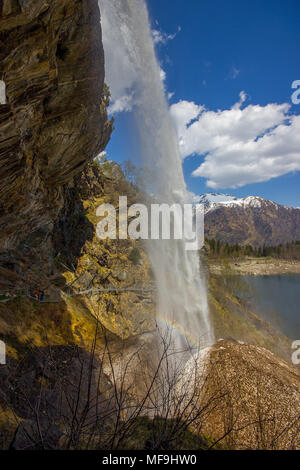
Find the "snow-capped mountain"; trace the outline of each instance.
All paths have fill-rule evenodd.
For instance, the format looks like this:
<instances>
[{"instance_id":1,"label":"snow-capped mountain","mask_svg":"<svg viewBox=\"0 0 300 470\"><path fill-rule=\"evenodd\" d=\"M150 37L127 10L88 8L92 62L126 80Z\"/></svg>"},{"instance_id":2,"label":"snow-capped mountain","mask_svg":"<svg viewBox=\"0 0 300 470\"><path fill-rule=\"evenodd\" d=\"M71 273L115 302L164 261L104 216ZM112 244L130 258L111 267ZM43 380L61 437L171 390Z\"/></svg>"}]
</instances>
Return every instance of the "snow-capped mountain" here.
<instances>
[{"instance_id":1,"label":"snow-capped mountain","mask_svg":"<svg viewBox=\"0 0 300 470\"><path fill-rule=\"evenodd\" d=\"M281 206L271 201L269 201L257 196L248 196L244 198L238 198L234 196L228 194L214 193L208 193L197 196L193 196L192 201L195 204L204 204L205 212L208 212L216 209L220 207L239 207L243 208L252 207L260 208L267 204L267 205L271 205L274 207L285 207L288 209L294 209L287 206Z\"/></svg>"},{"instance_id":2,"label":"snow-capped mountain","mask_svg":"<svg viewBox=\"0 0 300 470\"><path fill-rule=\"evenodd\" d=\"M192 203L195 204L202 204L204 205L206 210L213 206L214 204L225 203L234 201L239 200L234 196L226 194L214 193L206 193L208 194L203 194L198 196L194 195L192 198Z\"/></svg>"},{"instance_id":3,"label":"snow-capped mountain","mask_svg":"<svg viewBox=\"0 0 300 470\"><path fill-rule=\"evenodd\" d=\"M265 245L275 245L300 239L300 209L286 206L280 205L257 196L249 196L244 198L240 198L227 194L210 193L192 197L193 204L204 204L205 210L205 233L208 238L212 238L219 239L225 242L231 243L250 244L258 246Z\"/></svg>"}]
</instances>

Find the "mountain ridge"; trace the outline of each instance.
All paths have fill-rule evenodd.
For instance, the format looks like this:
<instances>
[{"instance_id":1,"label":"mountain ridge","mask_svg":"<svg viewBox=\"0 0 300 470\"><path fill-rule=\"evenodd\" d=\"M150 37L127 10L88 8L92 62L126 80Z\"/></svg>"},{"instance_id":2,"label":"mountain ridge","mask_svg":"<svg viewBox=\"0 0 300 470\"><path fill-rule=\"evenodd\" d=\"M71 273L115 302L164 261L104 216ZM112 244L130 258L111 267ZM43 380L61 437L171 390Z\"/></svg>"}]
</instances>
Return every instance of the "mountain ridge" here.
<instances>
[{"instance_id":1,"label":"mountain ridge","mask_svg":"<svg viewBox=\"0 0 300 470\"><path fill-rule=\"evenodd\" d=\"M205 237L212 238L231 244L238 243L244 245L250 244L254 246L271 246L299 240L300 238L300 209L275 203L258 196L248 196L244 198L238 198L229 194L213 193L210 193L192 197L193 204L204 204L205 216Z\"/></svg>"},{"instance_id":2,"label":"mountain ridge","mask_svg":"<svg viewBox=\"0 0 300 470\"><path fill-rule=\"evenodd\" d=\"M244 205L251 205L251 201L264 202L274 204L272 205L283 207L287 209L295 209L299 210L300 206L295 207L284 204L280 204L268 199L266 199L260 196L254 196L250 195L242 198L239 198L230 194L220 193L205 193L198 195L194 195L192 198L192 204L204 204L205 208L210 210L214 208L219 205L223 205L230 206L231 204Z\"/></svg>"}]
</instances>

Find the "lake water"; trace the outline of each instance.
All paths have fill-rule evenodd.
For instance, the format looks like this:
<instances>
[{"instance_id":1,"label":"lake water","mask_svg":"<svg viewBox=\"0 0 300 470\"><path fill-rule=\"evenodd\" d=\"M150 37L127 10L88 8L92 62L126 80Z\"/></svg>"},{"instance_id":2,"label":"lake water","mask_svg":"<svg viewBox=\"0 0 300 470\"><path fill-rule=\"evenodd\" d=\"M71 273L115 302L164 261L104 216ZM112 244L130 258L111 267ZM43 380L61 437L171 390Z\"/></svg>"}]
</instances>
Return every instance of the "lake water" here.
<instances>
[{"instance_id":1,"label":"lake water","mask_svg":"<svg viewBox=\"0 0 300 470\"><path fill-rule=\"evenodd\" d=\"M278 328L291 339L300 339L300 275L294 275L285 274L281 275L249 276L242 276L250 287L250 292L246 295L250 301L255 312Z\"/></svg>"}]
</instances>

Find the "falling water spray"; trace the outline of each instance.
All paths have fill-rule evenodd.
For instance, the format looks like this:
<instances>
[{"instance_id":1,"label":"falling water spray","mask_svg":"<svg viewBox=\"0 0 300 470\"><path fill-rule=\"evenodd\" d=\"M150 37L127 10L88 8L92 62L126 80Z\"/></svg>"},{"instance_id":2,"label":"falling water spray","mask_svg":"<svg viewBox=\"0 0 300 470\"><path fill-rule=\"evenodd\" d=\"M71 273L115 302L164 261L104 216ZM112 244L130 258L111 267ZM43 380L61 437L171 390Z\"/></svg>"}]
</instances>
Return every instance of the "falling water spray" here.
<instances>
[{"instance_id":1,"label":"falling water spray","mask_svg":"<svg viewBox=\"0 0 300 470\"><path fill-rule=\"evenodd\" d=\"M171 204L175 203L184 204L190 202L184 179L177 135L171 120L161 75L161 70L155 54L146 4L144 0L99 0L102 19L103 42L106 56L106 80L111 89L114 110L132 110L136 119L144 164L152 168L155 175L155 195L157 200ZM161 325L171 325L177 343L184 347L187 343L201 348L212 345L214 338L210 321L205 280L200 266L199 253L185 250L185 240L153 240L148 242L148 252L155 276L158 293L158 317Z\"/></svg>"}]
</instances>

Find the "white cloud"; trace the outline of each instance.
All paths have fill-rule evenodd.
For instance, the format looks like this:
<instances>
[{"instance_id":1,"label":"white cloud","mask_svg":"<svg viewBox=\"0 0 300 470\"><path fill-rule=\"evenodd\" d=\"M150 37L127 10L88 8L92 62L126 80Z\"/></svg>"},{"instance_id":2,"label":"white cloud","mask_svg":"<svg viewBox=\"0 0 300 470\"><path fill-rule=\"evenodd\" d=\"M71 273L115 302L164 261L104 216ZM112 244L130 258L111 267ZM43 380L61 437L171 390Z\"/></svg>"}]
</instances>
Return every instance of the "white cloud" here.
<instances>
[{"instance_id":1,"label":"white cloud","mask_svg":"<svg viewBox=\"0 0 300 470\"><path fill-rule=\"evenodd\" d=\"M134 98L133 94L128 94L130 95L124 95L119 98L115 99L111 106L107 109L109 114L114 114L122 112L127 112L131 111L134 103Z\"/></svg>"},{"instance_id":2,"label":"white cloud","mask_svg":"<svg viewBox=\"0 0 300 470\"><path fill-rule=\"evenodd\" d=\"M238 76L240 74L240 70L238 69L234 66L233 65L227 77L227 79L230 79L235 80Z\"/></svg>"},{"instance_id":3,"label":"white cloud","mask_svg":"<svg viewBox=\"0 0 300 470\"><path fill-rule=\"evenodd\" d=\"M154 44L156 45L161 44L165 45L168 41L173 40L181 30L181 26L178 26L178 28L176 32L172 34L168 34L159 29L153 29L151 32ZM158 25L157 21L156 24Z\"/></svg>"},{"instance_id":4,"label":"white cloud","mask_svg":"<svg viewBox=\"0 0 300 470\"><path fill-rule=\"evenodd\" d=\"M155 30L155 29L151 31L154 44L160 44L160 43L164 44L167 42L168 38L168 36L164 33L159 30Z\"/></svg>"},{"instance_id":5,"label":"white cloud","mask_svg":"<svg viewBox=\"0 0 300 470\"><path fill-rule=\"evenodd\" d=\"M247 94L243 91L242 90L239 94L239 96L240 100L232 106L232 109L240 109L243 104L246 100L247 98Z\"/></svg>"},{"instance_id":6,"label":"white cloud","mask_svg":"<svg viewBox=\"0 0 300 470\"><path fill-rule=\"evenodd\" d=\"M245 92L241 92L239 101L228 110L208 111L204 106L186 101L181 101L171 106L170 111L177 129L182 157L184 158L192 154L204 156L204 160L194 172L194 176L207 178L207 186L216 189L229 187L234 188L251 183L267 181L272 178L280 176L290 172L300 170L300 116L289 114L290 105L286 103L282 104L271 103L265 106L255 105L242 106L247 98Z\"/></svg>"},{"instance_id":7,"label":"white cloud","mask_svg":"<svg viewBox=\"0 0 300 470\"><path fill-rule=\"evenodd\" d=\"M166 79L166 73L161 67L160 70L160 77L162 82L164 82Z\"/></svg>"}]
</instances>

